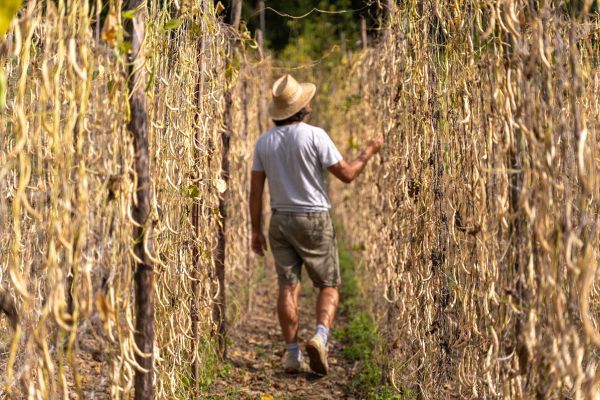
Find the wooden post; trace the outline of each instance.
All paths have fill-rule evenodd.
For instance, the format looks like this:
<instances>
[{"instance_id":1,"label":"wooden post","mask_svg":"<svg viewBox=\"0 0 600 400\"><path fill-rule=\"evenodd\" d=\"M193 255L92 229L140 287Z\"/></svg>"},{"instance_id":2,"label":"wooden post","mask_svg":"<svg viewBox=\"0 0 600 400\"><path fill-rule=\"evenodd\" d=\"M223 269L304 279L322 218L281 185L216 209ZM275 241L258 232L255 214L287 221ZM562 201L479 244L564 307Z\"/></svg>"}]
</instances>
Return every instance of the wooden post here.
<instances>
[{"instance_id":1,"label":"wooden post","mask_svg":"<svg viewBox=\"0 0 600 400\"><path fill-rule=\"evenodd\" d=\"M221 217L221 222L218 227L217 236L217 245L215 265L215 273L218 283L218 291L215 302L213 304L213 320L217 325L217 332L219 349L222 356L226 357L227 351L225 338L226 328L226 286L225 277L226 245L227 209L229 193L230 163L229 158L233 119L232 114L233 109L232 88L230 82L226 82L226 88L224 94L225 105L224 118L224 128L221 134L222 151L221 164L221 178L225 183L226 190L221 195L219 199L219 213ZM234 0L233 5L231 19L231 24L236 32L239 28L241 18L242 4L242 0ZM231 45L230 52L226 60L227 68L234 58L235 60L237 46L235 42Z\"/></svg>"},{"instance_id":2,"label":"wooden post","mask_svg":"<svg viewBox=\"0 0 600 400\"><path fill-rule=\"evenodd\" d=\"M362 50L366 50L368 46L367 25L364 16L361 16L360 25L360 34L362 45Z\"/></svg>"},{"instance_id":3,"label":"wooden post","mask_svg":"<svg viewBox=\"0 0 600 400\"><path fill-rule=\"evenodd\" d=\"M265 5L264 0L258 0L259 21L259 25L260 29L263 33L263 36L266 32L266 28L265 9Z\"/></svg>"},{"instance_id":4,"label":"wooden post","mask_svg":"<svg viewBox=\"0 0 600 400\"><path fill-rule=\"evenodd\" d=\"M264 38L266 26L265 17L265 9L264 0L257 0L257 10L259 17L259 28L256 29L256 39L258 44L260 57L262 61L264 54Z\"/></svg>"},{"instance_id":5,"label":"wooden post","mask_svg":"<svg viewBox=\"0 0 600 400\"><path fill-rule=\"evenodd\" d=\"M264 59L264 39L262 31L259 29L257 29L255 34L259 50L259 55L261 60Z\"/></svg>"},{"instance_id":6,"label":"wooden post","mask_svg":"<svg viewBox=\"0 0 600 400\"><path fill-rule=\"evenodd\" d=\"M232 6L231 21L230 21L233 28L237 31L239 27L241 20L242 7L243 1L241 0L232 0Z\"/></svg>"},{"instance_id":7,"label":"wooden post","mask_svg":"<svg viewBox=\"0 0 600 400\"><path fill-rule=\"evenodd\" d=\"M153 399L154 394L153 385L153 352L154 330L154 283L153 268L149 252L153 252L153 245L151 239L152 223L149 217L150 209L149 143L148 134L146 92L145 94L146 79L145 58L143 45L145 33L146 5L144 0L128 0L128 10L138 10L131 20L127 22L125 28L131 40L131 49L128 72L129 102L131 113L128 128L133 137L135 154L134 167L137 178L137 186L135 190L136 201L132 209L132 216L137 225L134 228L134 251L136 256L134 277L135 289L135 310L136 318L135 325L136 331L134 336L137 347L147 356L136 354L136 362L148 372L135 371L135 400L142 400Z\"/></svg>"},{"instance_id":8,"label":"wooden post","mask_svg":"<svg viewBox=\"0 0 600 400\"><path fill-rule=\"evenodd\" d=\"M381 24L380 28L382 28L383 32L383 36L386 42L390 36L392 17L395 11L395 0L385 0L381 11L382 13L381 17L379 20Z\"/></svg>"},{"instance_id":9,"label":"wooden post","mask_svg":"<svg viewBox=\"0 0 600 400\"><path fill-rule=\"evenodd\" d=\"M197 353L201 342L200 333L200 319L199 312L201 296L199 283L201 278L200 271L201 267L200 252L197 244L194 244L192 254L192 281L191 320L194 351ZM200 35L198 40L197 61L197 70L199 71L196 83L195 97L196 103L196 116L195 114L196 125L194 154L194 162L200 162L200 155L198 149L202 140L201 108L202 101L204 94L204 49L205 47L204 36ZM200 398L201 393L200 384L200 369L201 371L200 359L196 356L192 365L192 383L194 398ZM194 228L195 239L199 240L201 234L200 229L200 204L194 200L192 211L192 224ZM206 11L205 4L203 0L200 6L202 14ZM193 177L195 183L200 178L195 171ZM204 24L200 26L204 29Z\"/></svg>"},{"instance_id":10,"label":"wooden post","mask_svg":"<svg viewBox=\"0 0 600 400\"><path fill-rule=\"evenodd\" d=\"M252 294L252 284L254 275L252 266L251 234L251 221L249 215L248 216L246 227L247 231L246 244L246 272L247 282L246 282L248 294L247 301L247 312L251 311L253 297ZM249 132L248 98L249 97L248 90L248 84L247 80L243 80L243 90L242 94L243 98L242 102L243 112L243 122L242 135L246 145L247 151L251 153L253 148L250 141ZM248 168L246 176L247 182L249 183L251 179L251 169ZM250 187L248 186L245 194L245 198L249 198Z\"/></svg>"},{"instance_id":11,"label":"wooden post","mask_svg":"<svg viewBox=\"0 0 600 400\"><path fill-rule=\"evenodd\" d=\"M221 217L221 223L218 225L217 238L218 243L217 247L215 265L218 284L218 294L213 305L213 320L217 325L218 344L220 352L224 358L227 353L225 337L226 329L226 289L225 278L226 244L227 208L229 191L230 163L229 157L232 132L232 112L233 102L232 98L231 87L227 86L224 94L225 100L224 125L224 129L221 134L222 149L221 166L221 178L226 184L226 191L222 193L219 199L219 213Z\"/></svg>"},{"instance_id":12,"label":"wooden post","mask_svg":"<svg viewBox=\"0 0 600 400\"><path fill-rule=\"evenodd\" d=\"M386 17L386 25L389 29L389 25L391 21L391 16L394 12L395 8L395 1L393 0L387 0L385 1L386 7L386 13L385 11Z\"/></svg>"},{"instance_id":13,"label":"wooden post","mask_svg":"<svg viewBox=\"0 0 600 400\"><path fill-rule=\"evenodd\" d=\"M266 32L265 11L265 7L264 0L259 0L257 5L259 16L259 28L256 32L256 36L258 43L260 51L259 50L261 61L264 57L264 41ZM259 132L263 132L266 128L264 121L265 112L264 111L266 107L263 94L263 87L261 84L261 89L258 98L258 124Z\"/></svg>"}]
</instances>

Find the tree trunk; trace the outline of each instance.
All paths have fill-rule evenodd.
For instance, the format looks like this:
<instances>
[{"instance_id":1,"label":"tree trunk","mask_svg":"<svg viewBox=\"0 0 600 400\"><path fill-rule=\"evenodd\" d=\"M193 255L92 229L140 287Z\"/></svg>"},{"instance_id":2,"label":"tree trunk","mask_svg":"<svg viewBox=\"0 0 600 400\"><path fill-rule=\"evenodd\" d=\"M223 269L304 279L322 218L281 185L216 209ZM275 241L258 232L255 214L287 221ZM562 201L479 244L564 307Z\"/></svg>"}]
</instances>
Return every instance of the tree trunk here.
<instances>
[{"instance_id":1,"label":"tree trunk","mask_svg":"<svg viewBox=\"0 0 600 400\"><path fill-rule=\"evenodd\" d=\"M259 22L260 30L263 32L263 36L266 32L266 28L265 11L265 5L264 0L259 0L258 3L259 18Z\"/></svg>"},{"instance_id":2,"label":"tree trunk","mask_svg":"<svg viewBox=\"0 0 600 400\"><path fill-rule=\"evenodd\" d=\"M243 1L241 0L232 0L232 4L231 23L232 27L236 30L238 30L240 25Z\"/></svg>"},{"instance_id":3,"label":"tree trunk","mask_svg":"<svg viewBox=\"0 0 600 400\"><path fill-rule=\"evenodd\" d=\"M151 400L154 394L153 387L153 352L154 330L154 286L153 267L149 252L153 252L153 245L151 240L152 224L149 218L150 206L149 147L145 86L146 78L144 65L145 61L143 45L145 30L146 9L144 0L129 0L128 5L128 10L139 9L125 27L131 40L131 48L128 86L130 93L130 103L131 117L128 126L134 140L135 157L134 166L137 178L137 185L135 193L136 201L131 212L136 225L134 229L134 249L136 257L134 278L135 284L135 292L136 324L135 341L138 347L146 356L136 354L136 360L147 372L135 371L135 400Z\"/></svg>"},{"instance_id":4,"label":"tree trunk","mask_svg":"<svg viewBox=\"0 0 600 400\"><path fill-rule=\"evenodd\" d=\"M263 32L259 29L257 29L255 34L257 43L258 44L259 54L261 60L264 59L264 39Z\"/></svg>"},{"instance_id":5,"label":"tree trunk","mask_svg":"<svg viewBox=\"0 0 600 400\"><path fill-rule=\"evenodd\" d=\"M257 9L259 16L259 28L256 32L256 36L260 51L261 58L263 57L264 51L264 40L266 32L265 8L264 0L258 0L257 5Z\"/></svg>"},{"instance_id":6,"label":"tree trunk","mask_svg":"<svg viewBox=\"0 0 600 400\"><path fill-rule=\"evenodd\" d=\"M368 46L367 27L366 21L364 17L365 16L361 16L360 27L360 34L362 45L363 50L366 50Z\"/></svg>"}]
</instances>

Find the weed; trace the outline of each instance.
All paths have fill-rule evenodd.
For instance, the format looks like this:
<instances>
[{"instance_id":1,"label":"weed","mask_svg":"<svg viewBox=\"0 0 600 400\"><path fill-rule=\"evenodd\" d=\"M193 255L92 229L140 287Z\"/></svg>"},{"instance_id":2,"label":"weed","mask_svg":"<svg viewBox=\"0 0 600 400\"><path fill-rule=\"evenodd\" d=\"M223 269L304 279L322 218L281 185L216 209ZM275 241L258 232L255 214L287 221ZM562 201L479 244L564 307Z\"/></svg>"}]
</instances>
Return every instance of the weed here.
<instances>
[{"instance_id":1,"label":"weed","mask_svg":"<svg viewBox=\"0 0 600 400\"><path fill-rule=\"evenodd\" d=\"M341 300L340 303L340 309L343 313L348 314L350 310L357 309L359 298L359 284L356 278L355 266L352 252L348 250L342 241L339 251L339 259L340 271L342 283L340 291Z\"/></svg>"},{"instance_id":2,"label":"weed","mask_svg":"<svg viewBox=\"0 0 600 400\"><path fill-rule=\"evenodd\" d=\"M256 348L256 355L258 358L262 358L266 353L266 351L265 347L261 345L257 345Z\"/></svg>"},{"instance_id":3,"label":"weed","mask_svg":"<svg viewBox=\"0 0 600 400\"><path fill-rule=\"evenodd\" d=\"M366 360L371 358L377 339L378 334L374 323L370 316L365 312L358 312L353 315L351 320L342 330L337 332L338 338L346 344L343 353L346 358L353 361Z\"/></svg>"},{"instance_id":4,"label":"weed","mask_svg":"<svg viewBox=\"0 0 600 400\"><path fill-rule=\"evenodd\" d=\"M416 399L416 395L414 391L410 389L400 389L399 393L394 387L390 386L381 386L375 390L371 391L367 394L367 400L411 400Z\"/></svg>"}]
</instances>

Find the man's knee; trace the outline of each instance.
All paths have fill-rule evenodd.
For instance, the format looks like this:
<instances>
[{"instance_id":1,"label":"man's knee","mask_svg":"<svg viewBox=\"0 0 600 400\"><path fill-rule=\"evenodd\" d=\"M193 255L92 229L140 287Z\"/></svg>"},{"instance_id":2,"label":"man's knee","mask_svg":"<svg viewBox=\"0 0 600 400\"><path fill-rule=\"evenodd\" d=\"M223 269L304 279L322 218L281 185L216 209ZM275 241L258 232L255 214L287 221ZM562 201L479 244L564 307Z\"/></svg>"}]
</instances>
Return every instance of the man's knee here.
<instances>
[{"instance_id":1,"label":"man's knee","mask_svg":"<svg viewBox=\"0 0 600 400\"><path fill-rule=\"evenodd\" d=\"M323 300L332 305L337 306L337 305L339 301L339 291L337 287L321 287L319 293L319 297Z\"/></svg>"},{"instance_id":2,"label":"man's knee","mask_svg":"<svg viewBox=\"0 0 600 400\"><path fill-rule=\"evenodd\" d=\"M299 282L294 282L296 283L292 283L280 284L278 285L280 293L281 292L294 292L298 286L299 284Z\"/></svg>"},{"instance_id":3,"label":"man's knee","mask_svg":"<svg viewBox=\"0 0 600 400\"><path fill-rule=\"evenodd\" d=\"M299 283L295 283L293 284L289 284L279 285L279 295L282 297L289 297L287 296L295 297L299 291L299 287L300 285Z\"/></svg>"},{"instance_id":4,"label":"man's knee","mask_svg":"<svg viewBox=\"0 0 600 400\"><path fill-rule=\"evenodd\" d=\"M321 294L334 297L339 297L339 291L337 287L332 287L324 286L326 287L321 287L319 291L320 291Z\"/></svg>"}]
</instances>

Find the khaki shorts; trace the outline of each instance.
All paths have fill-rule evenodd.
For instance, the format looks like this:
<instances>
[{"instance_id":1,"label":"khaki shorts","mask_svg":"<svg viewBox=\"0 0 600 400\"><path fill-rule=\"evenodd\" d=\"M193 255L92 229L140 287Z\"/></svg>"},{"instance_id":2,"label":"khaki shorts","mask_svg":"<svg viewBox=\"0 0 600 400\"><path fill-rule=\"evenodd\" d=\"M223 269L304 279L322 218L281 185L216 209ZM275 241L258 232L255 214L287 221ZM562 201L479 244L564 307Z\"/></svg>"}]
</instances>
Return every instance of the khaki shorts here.
<instances>
[{"instance_id":1,"label":"khaki shorts","mask_svg":"<svg viewBox=\"0 0 600 400\"><path fill-rule=\"evenodd\" d=\"M302 264L304 264L309 276L316 287L336 287L341 284L337 244L335 233L330 215L328 211L320 212L297 213L273 211L269 229L269 239L271 250L274 256L279 285L294 285L300 281Z\"/></svg>"}]
</instances>

